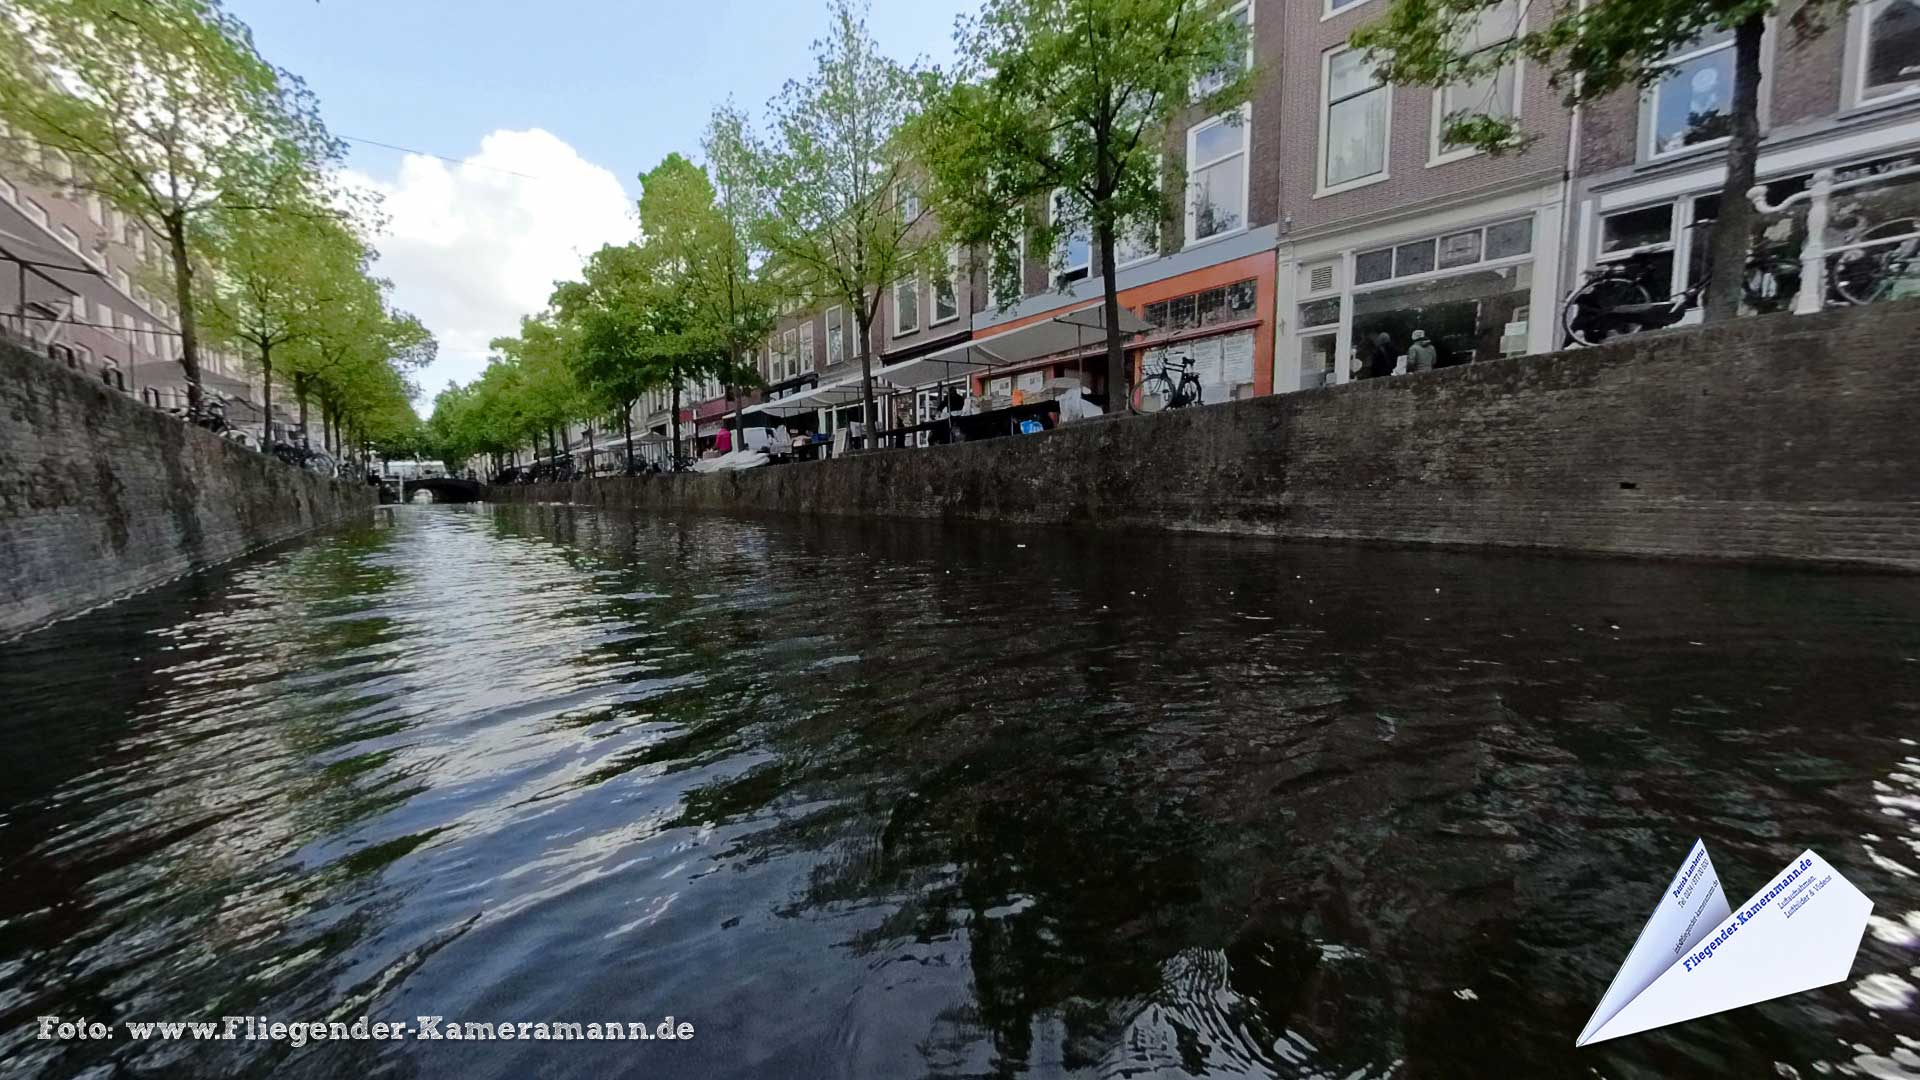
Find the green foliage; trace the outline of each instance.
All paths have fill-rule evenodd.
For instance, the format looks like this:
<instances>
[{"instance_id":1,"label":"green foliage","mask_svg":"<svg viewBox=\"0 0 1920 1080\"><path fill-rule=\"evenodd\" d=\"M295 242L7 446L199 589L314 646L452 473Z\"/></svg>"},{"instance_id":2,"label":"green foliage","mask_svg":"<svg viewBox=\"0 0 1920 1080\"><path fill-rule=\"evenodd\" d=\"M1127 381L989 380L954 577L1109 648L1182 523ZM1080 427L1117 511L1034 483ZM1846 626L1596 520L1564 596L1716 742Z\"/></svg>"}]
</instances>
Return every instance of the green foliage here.
<instances>
[{"instance_id":1,"label":"green foliage","mask_svg":"<svg viewBox=\"0 0 1920 1080\"><path fill-rule=\"evenodd\" d=\"M871 331L883 294L895 282L940 261L945 248L935 230L923 226L924 212L903 215L899 198L903 183L917 183L902 136L917 109L919 73L880 54L859 10L848 0L835 0L829 36L815 44L815 70L807 79L789 82L773 110L773 141L747 151L764 205L755 232L768 255L770 273L791 294L807 300L840 303L856 316L870 430L878 430L871 388Z\"/></svg>"},{"instance_id":2,"label":"green foliage","mask_svg":"<svg viewBox=\"0 0 1920 1080\"><path fill-rule=\"evenodd\" d=\"M1004 294L1019 296L1018 242L1025 234L1031 250L1045 257L1070 232L1117 235L1144 222L1156 226L1167 213L1159 168L1170 128L1182 117L1219 115L1247 100L1253 75L1240 60L1251 46L1238 25L1224 18L1229 0L990 0L980 16L964 21L955 36L962 60L951 76L926 79L927 109L915 128L914 149L930 175L933 200L942 223L959 241L995 252L990 272Z\"/></svg>"},{"instance_id":3,"label":"green foliage","mask_svg":"<svg viewBox=\"0 0 1920 1080\"><path fill-rule=\"evenodd\" d=\"M1383 17L1355 31L1350 43L1371 53L1380 77L1395 84L1446 86L1487 78L1519 59L1545 74L1569 106L1597 101L1626 87L1647 87L1663 76L1663 60L1705 32L1734 29L1751 17L1771 15L1779 5L1775 0L1612 0L1582 5L1562 4L1544 8L1546 18L1529 17L1535 9L1497 0L1393 0ZM1530 141L1512 118L1462 111L1448 115L1444 140L1500 154L1525 147ZM1844 9L1852 0L1808 0L1796 7L1795 20L1811 29L1825 13ZM1514 34L1488 45L1487 27L1515 30Z\"/></svg>"},{"instance_id":4,"label":"green foliage","mask_svg":"<svg viewBox=\"0 0 1920 1080\"><path fill-rule=\"evenodd\" d=\"M988 273L1000 295L1021 296L1020 239L1045 260L1065 237L1078 233L1090 237L1104 283L1110 399L1117 409L1126 372L1114 277L1116 240L1130 232L1149 232L1157 243L1166 215L1161 166L1175 122L1224 113L1247 99L1254 79L1246 63L1252 44L1239 24L1227 18L1228 0L989 0L980 16L963 22L955 35L962 61L952 76L929 75L922 85L927 107L910 132L915 154L929 173L932 202L950 235L965 245L990 252Z\"/></svg>"},{"instance_id":5,"label":"green foliage","mask_svg":"<svg viewBox=\"0 0 1920 1080\"><path fill-rule=\"evenodd\" d=\"M327 134L312 97L297 79L272 67L256 53L246 26L211 0L10 0L3 15L11 22L0 38L0 114L7 122L0 158L38 177L97 195L169 239L188 379L198 399L197 327L193 278L205 235L203 216L223 209L322 205L322 167L339 157L340 146ZM72 167L71 177L55 174L55 151Z\"/></svg>"}]
</instances>

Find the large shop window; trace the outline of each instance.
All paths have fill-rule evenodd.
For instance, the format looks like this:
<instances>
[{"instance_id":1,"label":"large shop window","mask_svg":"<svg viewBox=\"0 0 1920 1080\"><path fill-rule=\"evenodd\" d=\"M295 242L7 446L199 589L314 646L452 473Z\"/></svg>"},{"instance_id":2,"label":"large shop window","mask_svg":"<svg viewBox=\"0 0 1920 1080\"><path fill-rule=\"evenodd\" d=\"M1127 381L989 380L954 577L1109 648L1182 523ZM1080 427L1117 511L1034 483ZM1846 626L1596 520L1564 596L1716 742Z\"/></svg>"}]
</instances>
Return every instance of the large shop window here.
<instances>
[{"instance_id":1,"label":"large shop window","mask_svg":"<svg viewBox=\"0 0 1920 1080\"><path fill-rule=\"evenodd\" d=\"M1146 350L1142 359L1142 378L1165 369L1176 383L1181 367L1192 371L1200 381L1202 405L1252 397L1254 387L1255 333L1247 330L1170 344Z\"/></svg>"},{"instance_id":2,"label":"large shop window","mask_svg":"<svg viewBox=\"0 0 1920 1080\"><path fill-rule=\"evenodd\" d=\"M1666 61L1666 73L1654 84L1648 109L1648 157L1666 156L1727 138L1731 132L1731 101L1734 71L1733 30L1709 30Z\"/></svg>"},{"instance_id":3,"label":"large shop window","mask_svg":"<svg viewBox=\"0 0 1920 1080\"><path fill-rule=\"evenodd\" d=\"M1464 115L1477 115L1508 120L1518 115L1519 63L1515 61L1503 65L1493 73L1437 89L1431 157L1437 161L1472 155L1474 147L1446 142L1445 129L1451 119ZM1517 33L1520 21L1519 0L1503 0L1483 10L1462 44L1462 50L1476 57L1507 42Z\"/></svg>"},{"instance_id":4,"label":"large shop window","mask_svg":"<svg viewBox=\"0 0 1920 1080\"><path fill-rule=\"evenodd\" d=\"M1243 106L1240 110L1194 126L1188 133L1187 151L1188 181L1187 242L1193 243L1243 228L1246 218L1246 151L1249 135L1250 106Z\"/></svg>"},{"instance_id":5,"label":"large shop window","mask_svg":"<svg viewBox=\"0 0 1920 1080\"><path fill-rule=\"evenodd\" d=\"M1417 332L1435 345L1437 368L1525 352L1533 267L1531 263L1433 277L1422 281L1356 293L1353 298L1353 363L1356 376L1390 374L1398 358L1406 356Z\"/></svg>"},{"instance_id":6,"label":"large shop window","mask_svg":"<svg viewBox=\"0 0 1920 1080\"><path fill-rule=\"evenodd\" d=\"M1323 189L1332 189L1385 173L1390 90L1375 73L1363 52L1344 49L1328 54L1325 60L1324 94L1325 110L1322 122Z\"/></svg>"},{"instance_id":7,"label":"large shop window","mask_svg":"<svg viewBox=\"0 0 1920 1080\"><path fill-rule=\"evenodd\" d=\"M1855 15L1859 74L1855 94L1857 101L1863 103L1901 95L1920 94L1920 0L1872 0L1861 5Z\"/></svg>"}]
</instances>

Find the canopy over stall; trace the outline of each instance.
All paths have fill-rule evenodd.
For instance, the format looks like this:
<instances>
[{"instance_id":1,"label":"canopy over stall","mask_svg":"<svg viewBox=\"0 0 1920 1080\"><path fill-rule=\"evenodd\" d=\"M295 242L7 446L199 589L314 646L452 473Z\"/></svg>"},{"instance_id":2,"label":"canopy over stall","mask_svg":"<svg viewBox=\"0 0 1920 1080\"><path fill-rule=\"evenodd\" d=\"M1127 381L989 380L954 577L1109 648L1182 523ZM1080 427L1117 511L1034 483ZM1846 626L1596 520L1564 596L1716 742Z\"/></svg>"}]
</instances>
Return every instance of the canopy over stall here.
<instances>
[{"instance_id":1,"label":"canopy over stall","mask_svg":"<svg viewBox=\"0 0 1920 1080\"><path fill-rule=\"evenodd\" d=\"M757 404L744 410L747 414L760 414L772 417L786 417L858 403L865 399L859 375L848 378L783 398ZM877 397L892 393L897 389L896 385L880 378L876 371L872 390Z\"/></svg>"},{"instance_id":2,"label":"canopy over stall","mask_svg":"<svg viewBox=\"0 0 1920 1080\"><path fill-rule=\"evenodd\" d=\"M897 387L914 388L1025 364L1056 355L1076 352L1102 344L1106 335L1103 307L1095 305L1070 311L1005 332L963 342L924 356L888 366L875 373L876 381L883 380ZM1153 328L1131 312L1122 308L1119 328L1124 335L1138 334Z\"/></svg>"}]
</instances>

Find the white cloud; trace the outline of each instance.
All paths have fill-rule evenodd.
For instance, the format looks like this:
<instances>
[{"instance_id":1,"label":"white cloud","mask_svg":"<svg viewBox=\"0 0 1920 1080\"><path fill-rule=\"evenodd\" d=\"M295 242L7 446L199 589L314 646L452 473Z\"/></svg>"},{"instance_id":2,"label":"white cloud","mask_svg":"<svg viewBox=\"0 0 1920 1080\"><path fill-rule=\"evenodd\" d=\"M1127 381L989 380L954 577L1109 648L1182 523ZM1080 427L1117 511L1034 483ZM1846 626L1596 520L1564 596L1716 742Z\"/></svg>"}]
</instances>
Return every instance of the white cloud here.
<instances>
[{"instance_id":1,"label":"white cloud","mask_svg":"<svg viewBox=\"0 0 1920 1080\"><path fill-rule=\"evenodd\" d=\"M484 369L490 339L515 332L520 316L544 308L555 281L575 276L586 256L604 244L632 239L638 227L631 202L613 173L582 158L569 144L544 130L496 131L483 138L480 151L458 164L408 153L392 183L350 170L345 180L380 192L387 223L377 242L380 253L378 272L393 281L395 305L418 316L439 340L439 359L419 377L429 399L450 379L466 382Z\"/></svg>"}]
</instances>

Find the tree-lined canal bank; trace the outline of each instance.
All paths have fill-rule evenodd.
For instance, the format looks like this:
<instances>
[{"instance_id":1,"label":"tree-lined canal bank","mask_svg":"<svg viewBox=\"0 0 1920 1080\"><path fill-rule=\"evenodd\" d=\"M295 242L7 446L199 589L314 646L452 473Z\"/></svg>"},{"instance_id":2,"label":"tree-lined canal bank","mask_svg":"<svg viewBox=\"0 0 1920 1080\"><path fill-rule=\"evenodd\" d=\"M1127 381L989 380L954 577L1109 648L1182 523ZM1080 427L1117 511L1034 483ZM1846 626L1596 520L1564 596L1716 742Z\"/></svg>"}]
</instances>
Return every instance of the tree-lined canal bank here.
<instances>
[{"instance_id":1,"label":"tree-lined canal bank","mask_svg":"<svg viewBox=\"0 0 1920 1080\"><path fill-rule=\"evenodd\" d=\"M816 519L661 517L552 506L382 507L370 522L176 584L22 639L0 667L7 754L0 785L0 1056L51 1077L103 1062L317 1076L390 1067L417 1075L1085 1075L1777 1075L1888 1069L1920 1031L1912 1011L1914 804L1920 794L1920 580L1775 571ZM1879 904L1850 980L1826 989L1579 1052L1571 1045L1675 864L1697 835L1741 889L1810 845ZM47 1014L117 1021L219 1017L694 1022L692 1042L568 1044L40 1042L34 1024Z\"/></svg>"}]
</instances>

